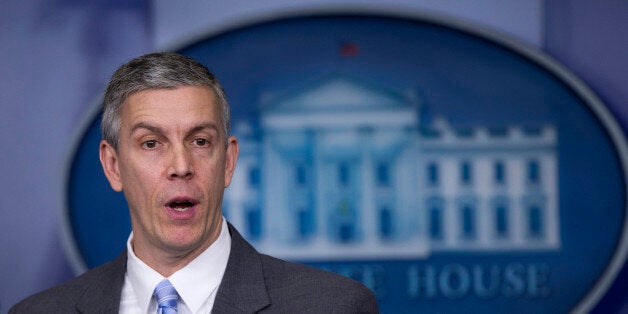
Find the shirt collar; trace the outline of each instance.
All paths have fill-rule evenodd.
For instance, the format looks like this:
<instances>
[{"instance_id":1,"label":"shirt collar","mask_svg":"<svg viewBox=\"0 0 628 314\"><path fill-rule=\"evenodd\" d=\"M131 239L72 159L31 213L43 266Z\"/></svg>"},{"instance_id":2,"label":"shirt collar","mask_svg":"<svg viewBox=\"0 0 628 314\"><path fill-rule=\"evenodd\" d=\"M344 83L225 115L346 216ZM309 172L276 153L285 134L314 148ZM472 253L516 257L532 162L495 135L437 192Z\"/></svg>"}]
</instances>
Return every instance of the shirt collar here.
<instances>
[{"instance_id":1,"label":"shirt collar","mask_svg":"<svg viewBox=\"0 0 628 314\"><path fill-rule=\"evenodd\" d=\"M197 312L212 294L218 289L227 265L231 246L231 239L226 221L223 216L220 235L213 244L192 261L181 269L177 271L168 278L177 291L180 298L193 313ZM132 245L133 233L131 232L127 244L127 275L136 295L138 304L144 312L148 311L154 287L165 278L140 260L133 252Z\"/></svg>"}]
</instances>

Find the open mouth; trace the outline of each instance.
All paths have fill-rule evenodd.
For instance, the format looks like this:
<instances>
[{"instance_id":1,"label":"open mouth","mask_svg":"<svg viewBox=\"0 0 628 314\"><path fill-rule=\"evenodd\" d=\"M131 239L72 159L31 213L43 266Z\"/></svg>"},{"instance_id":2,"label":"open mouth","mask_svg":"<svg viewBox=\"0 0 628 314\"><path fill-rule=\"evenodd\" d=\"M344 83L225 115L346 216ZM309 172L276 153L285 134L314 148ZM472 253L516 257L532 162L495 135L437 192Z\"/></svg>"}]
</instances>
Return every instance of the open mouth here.
<instances>
[{"instance_id":1,"label":"open mouth","mask_svg":"<svg viewBox=\"0 0 628 314\"><path fill-rule=\"evenodd\" d=\"M185 211L191 208L195 205L195 202L190 200L173 200L168 203L167 206L172 209L176 211Z\"/></svg>"}]
</instances>

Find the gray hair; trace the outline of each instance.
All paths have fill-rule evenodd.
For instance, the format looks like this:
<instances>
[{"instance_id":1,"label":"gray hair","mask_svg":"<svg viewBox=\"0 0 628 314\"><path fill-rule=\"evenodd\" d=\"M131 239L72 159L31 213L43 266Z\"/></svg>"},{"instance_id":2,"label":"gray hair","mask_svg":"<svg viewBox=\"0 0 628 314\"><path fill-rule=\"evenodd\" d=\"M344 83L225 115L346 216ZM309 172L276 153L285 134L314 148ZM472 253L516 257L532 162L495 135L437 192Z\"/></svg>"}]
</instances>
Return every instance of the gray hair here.
<instances>
[{"instance_id":1,"label":"gray hair","mask_svg":"<svg viewBox=\"0 0 628 314\"><path fill-rule=\"evenodd\" d=\"M120 115L122 106L126 99L133 94L144 90L155 89L172 89L184 86L201 86L210 88L214 93L221 110L221 121L226 143L230 130L230 110L225 93L217 78L203 65L191 58L175 53L163 52L143 55L130 61L118 68L111 78L104 97L104 107L101 127L103 139L117 149L119 141L119 133L121 125L121 119Z\"/></svg>"}]
</instances>

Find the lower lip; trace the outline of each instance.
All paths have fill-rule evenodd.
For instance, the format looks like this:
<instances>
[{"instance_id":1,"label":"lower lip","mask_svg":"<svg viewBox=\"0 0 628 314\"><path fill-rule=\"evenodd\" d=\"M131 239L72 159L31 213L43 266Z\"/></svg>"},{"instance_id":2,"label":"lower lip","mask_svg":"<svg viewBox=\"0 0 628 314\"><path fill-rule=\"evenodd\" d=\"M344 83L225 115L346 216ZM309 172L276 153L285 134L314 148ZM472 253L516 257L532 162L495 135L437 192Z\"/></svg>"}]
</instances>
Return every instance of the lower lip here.
<instances>
[{"instance_id":1,"label":"lower lip","mask_svg":"<svg viewBox=\"0 0 628 314\"><path fill-rule=\"evenodd\" d=\"M172 208L168 206L165 206L166 211L169 217L176 220L186 220L191 219L194 215L197 208L197 204L193 206L188 208L184 211L179 211Z\"/></svg>"}]
</instances>

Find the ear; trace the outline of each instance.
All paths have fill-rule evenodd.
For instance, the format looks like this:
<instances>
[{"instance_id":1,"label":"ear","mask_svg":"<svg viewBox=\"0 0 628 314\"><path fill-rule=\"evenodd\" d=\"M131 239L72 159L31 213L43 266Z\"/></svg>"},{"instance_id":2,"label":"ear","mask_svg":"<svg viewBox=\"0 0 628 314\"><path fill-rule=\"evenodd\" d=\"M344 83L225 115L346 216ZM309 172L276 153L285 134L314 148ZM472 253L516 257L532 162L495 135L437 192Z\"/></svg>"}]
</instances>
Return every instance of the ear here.
<instances>
[{"instance_id":1,"label":"ear","mask_svg":"<svg viewBox=\"0 0 628 314\"><path fill-rule=\"evenodd\" d=\"M123 186L120 177L118 158L117 153L114 147L103 139L100 143L99 152L100 161L103 168L104 173L108 180L113 190L118 192L122 191Z\"/></svg>"},{"instance_id":2,"label":"ear","mask_svg":"<svg viewBox=\"0 0 628 314\"><path fill-rule=\"evenodd\" d=\"M225 163L225 188L229 186L235 169L239 152L239 146L236 137L231 136L228 138L227 145Z\"/></svg>"}]
</instances>

